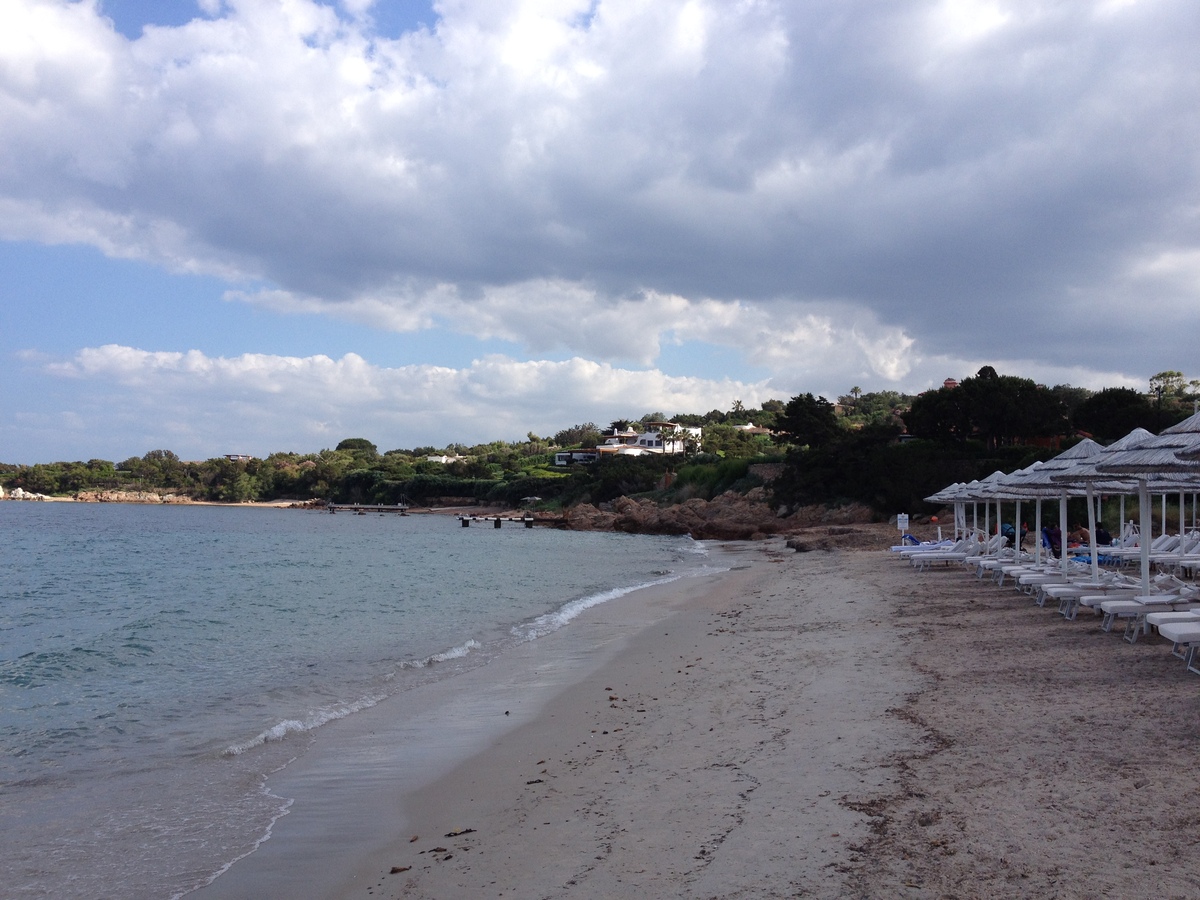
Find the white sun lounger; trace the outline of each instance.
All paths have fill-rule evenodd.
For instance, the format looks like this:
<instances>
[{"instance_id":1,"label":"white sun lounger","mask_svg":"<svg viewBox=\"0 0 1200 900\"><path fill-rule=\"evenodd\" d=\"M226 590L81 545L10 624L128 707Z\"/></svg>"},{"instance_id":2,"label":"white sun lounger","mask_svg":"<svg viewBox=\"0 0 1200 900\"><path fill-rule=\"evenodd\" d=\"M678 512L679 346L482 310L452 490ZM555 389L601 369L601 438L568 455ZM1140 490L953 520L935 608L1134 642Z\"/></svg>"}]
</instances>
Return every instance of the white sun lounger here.
<instances>
[{"instance_id":1,"label":"white sun lounger","mask_svg":"<svg viewBox=\"0 0 1200 900\"><path fill-rule=\"evenodd\" d=\"M1145 616L1150 612L1181 609L1190 608L1191 604L1189 599L1177 593L1165 593L1161 594L1139 595L1128 599L1122 598L1103 600L1099 606L1104 615L1101 627L1104 632L1110 632L1118 620L1132 620L1136 630L1149 629L1145 622ZM1125 637L1131 644L1137 637L1130 638L1130 626L1126 625Z\"/></svg>"},{"instance_id":2,"label":"white sun lounger","mask_svg":"<svg viewBox=\"0 0 1200 900\"><path fill-rule=\"evenodd\" d=\"M1132 598L1140 592L1140 586L1134 583L1112 582L1069 582L1061 584L1042 585L1041 589L1046 598L1057 600L1059 613L1066 619L1072 620L1076 618L1081 598L1098 596L1111 599L1122 598Z\"/></svg>"},{"instance_id":3,"label":"white sun lounger","mask_svg":"<svg viewBox=\"0 0 1200 900\"><path fill-rule=\"evenodd\" d=\"M923 571L934 563L946 563L957 562L961 563L978 553L981 545L979 541L972 541L971 546L967 549L956 551L931 551L923 553L913 554L909 557L913 565L919 571Z\"/></svg>"},{"instance_id":4,"label":"white sun lounger","mask_svg":"<svg viewBox=\"0 0 1200 900\"><path fill-rule=\"evenodd\" d=\"M1160 629L1162 625L1175 623L1200 625L1200 607L1193 604L1193 608L1188 610L1178 610L1150 612L1145 615L1145 626L1147 630L1151 628Z\"/></svg>"},{"instance_id":5,"label":"white sun lounger","mask_svg":"<svg viewBox=\"0 0 1200 900\"><path fill-rule=\"evenodd\" d=\"M1196 648L1200 645L1200 622L1193 623L1185 621L1179 622L1166 622L1159 626L1159 632L1161 636L1172 642L1172 654L1184 660L1188 671L1200 675L1200 670L1195 665Z\"/></svg>"}]
</instances>

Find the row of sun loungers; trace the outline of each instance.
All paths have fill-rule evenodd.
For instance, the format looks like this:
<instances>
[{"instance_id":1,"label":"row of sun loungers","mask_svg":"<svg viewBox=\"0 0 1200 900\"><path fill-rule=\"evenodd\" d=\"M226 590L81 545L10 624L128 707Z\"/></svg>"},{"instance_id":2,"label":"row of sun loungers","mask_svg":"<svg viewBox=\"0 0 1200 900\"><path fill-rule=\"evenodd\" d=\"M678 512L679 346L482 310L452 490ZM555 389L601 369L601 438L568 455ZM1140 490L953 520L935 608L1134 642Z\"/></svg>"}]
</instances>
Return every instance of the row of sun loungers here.
<instances>
[{"instance_id":1,"label":"row of sun loungers","mask_svg":"<svg viewBox=\"0 0 1200 900\"><path fill-rule=\"evenodd\" d=\"M1137 577L1105 567L1096 578L1087 558L1069 559L1064 573L1062 560L1052 558L1038 565L1029 554L1005 548L1006 539L997 536L986 542L974 536L948 546L893 548L897 554L921 572L938 563L949 567L956 563L980 579L989 577L1000 587L1007 582L1032 598L1040 608L1053 600L1064 619L1075 620L1080 611L1090 610L1101 619L1100 629L1109 633L1122 624L1124 640L1131 644L1156 629L1163 638L1172 642L1172 654L1184 660L1187 670L1200 675L1200 585L1182 578L1179 567L1164 566L1151 580L1148 594ZM1178 535L1175 542L1163 541L1153 554L1166 561L1193 558L1200 567L1200 557L1180 556ZM1200 546L1200 534L1183 537L1185 551Z\"/></svg>"}]
</instances>

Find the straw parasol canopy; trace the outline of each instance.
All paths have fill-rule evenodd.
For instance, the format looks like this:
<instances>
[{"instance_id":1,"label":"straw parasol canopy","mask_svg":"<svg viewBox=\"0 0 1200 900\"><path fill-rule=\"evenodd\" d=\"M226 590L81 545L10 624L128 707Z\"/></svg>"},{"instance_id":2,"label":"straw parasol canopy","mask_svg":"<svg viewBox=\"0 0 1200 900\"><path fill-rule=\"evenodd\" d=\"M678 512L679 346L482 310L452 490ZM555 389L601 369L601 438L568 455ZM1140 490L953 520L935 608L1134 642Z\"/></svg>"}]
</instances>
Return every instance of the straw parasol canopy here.
<instances>
[{"instance_id":1,"label":"straw parasol canopy","mask_svg":"<svg viewBox=\"0 0 1200 900\"><path fill-rule=\"evenodd\" d=\"M1104 449L1092 439L1085 439L1051 459L1035 466L1028 467L1013 474L1006 482L1005 486L1010 498L1036 499L1040 497L1060 498L1064 489L1071 493L1071 486L1055 481L1053 476L1072 471L1078 464L1093 458Z\"/></svg>"},{"instance_id":2,"label":"straw parasol canopy","mask_svg":"<svg viewBox=\"0 0 1200 900\"><path fill-rule=\"evenodd\" d=\"M1200 454L1200 412L1165 430L1156 436L1147 434L1145 438L1116 450L1110 447L1103 460L1097 462L1096 471L1101 474L1118 475L1133 475L1143 478L1152 479L1166 475L1182 475L1200 478L1200 461L1189 454Z\"/></svg>"},{"instance_id":3,"label":"straw parasol canopy","mask_svg":"<svg viewBox=\"0 0 1200 900\"><path fill-rule=\"evenodd\" d=\"M1181 453L1200 449L1200 412L1155 436L1147 432L1134 432L1104 450L1088 471L1080 470L1075 473L1075 481L1084 480L1090 486L1100 481L1136 479L1142 535L1149 535L1149 498L1152 488L1155 492L1200 490L1200 463L1181 457ZM1141 583L1143 592L1149 591L1149 540L1141 539Z\"/></svg>"}]
</instances>

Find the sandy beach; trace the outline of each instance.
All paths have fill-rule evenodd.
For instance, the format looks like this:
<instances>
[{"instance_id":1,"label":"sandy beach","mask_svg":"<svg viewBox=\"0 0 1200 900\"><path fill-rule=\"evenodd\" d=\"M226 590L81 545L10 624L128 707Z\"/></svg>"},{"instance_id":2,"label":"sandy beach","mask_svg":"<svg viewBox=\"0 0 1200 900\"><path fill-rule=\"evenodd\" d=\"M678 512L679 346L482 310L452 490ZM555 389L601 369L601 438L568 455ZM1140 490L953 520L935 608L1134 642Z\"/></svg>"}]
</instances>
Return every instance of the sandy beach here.
<instances>
[{"instance_id":1,"label":"sandy beach","mask_svg":"<svg viewBox=\"0 0 1200 900\"><path fill-rule=\"evenodd\" d=\"M441 753L437 780L411 787L373 778L370 753L344 764L339 777L359 793L307 809L299 800L269 842L197 896L334 896L347 898L571 897L1192 897L1200 895L1200 827L1195 818L1199 683L1156 637L1128 646L1088 616L1070 623L1014 590L978 581L957 566L920 574L881 551L793 553L776 541L737 545L730 573L593 608L581 623L515 659L481 669L477 707L449 711L458 720L479 720L486 747L456 741L468 754ZM274 786L282 794L331 777L319 754ZM313 865L335 833L342 849ZM386 746L401 734L362 735Z\"/></svg>"}]
</instances>

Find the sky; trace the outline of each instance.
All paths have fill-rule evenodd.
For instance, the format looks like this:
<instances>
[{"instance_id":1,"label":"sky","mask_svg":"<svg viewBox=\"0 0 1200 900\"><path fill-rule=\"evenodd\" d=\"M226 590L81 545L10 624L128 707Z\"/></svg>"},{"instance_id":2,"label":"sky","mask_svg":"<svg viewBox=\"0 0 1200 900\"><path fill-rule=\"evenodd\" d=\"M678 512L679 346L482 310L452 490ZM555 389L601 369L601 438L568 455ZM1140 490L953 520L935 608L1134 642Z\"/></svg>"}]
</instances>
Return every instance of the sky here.
<instances>
[{"instance_id":1,"label":"sky","mask_svg":"<svg viewBox=\"0 0 1200 900\"><path fill-rule=\"evenodd\" d=\"M0 462L116 459L168 448L188 460L228 453L311 452L364 436L384 450L544 436L578 423L756 405L810 391L833 399L852 390L920 392L988 366L1046 384L1145 389L1150 375L1172 368L1196 378L1200 306L1200 5L1190 0L292 0L0 0Z\"/></svg>"}]
</instances>

